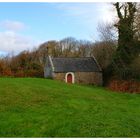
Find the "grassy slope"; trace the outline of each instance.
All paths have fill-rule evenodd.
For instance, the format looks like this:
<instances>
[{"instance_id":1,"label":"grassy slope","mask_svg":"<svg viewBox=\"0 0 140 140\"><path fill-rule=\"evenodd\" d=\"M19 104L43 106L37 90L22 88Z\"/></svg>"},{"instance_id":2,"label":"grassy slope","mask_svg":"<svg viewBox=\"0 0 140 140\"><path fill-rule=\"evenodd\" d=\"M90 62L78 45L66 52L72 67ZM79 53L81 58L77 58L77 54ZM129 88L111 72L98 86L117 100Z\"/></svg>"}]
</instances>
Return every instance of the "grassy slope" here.
<instances>
[{"instance_id":1,"label":"grassy slope","mask_svg":"<svg viewBox=\"0 0 140 140\"><path fill-rule=\"evenodd\" d=\"M70 85L50 80L43 79L27 78L20 79L0 78L0 137L140 137L140 95L132 94L117 94L113 92L97 87L86 86Z\"/></svg>"}]
</instances>

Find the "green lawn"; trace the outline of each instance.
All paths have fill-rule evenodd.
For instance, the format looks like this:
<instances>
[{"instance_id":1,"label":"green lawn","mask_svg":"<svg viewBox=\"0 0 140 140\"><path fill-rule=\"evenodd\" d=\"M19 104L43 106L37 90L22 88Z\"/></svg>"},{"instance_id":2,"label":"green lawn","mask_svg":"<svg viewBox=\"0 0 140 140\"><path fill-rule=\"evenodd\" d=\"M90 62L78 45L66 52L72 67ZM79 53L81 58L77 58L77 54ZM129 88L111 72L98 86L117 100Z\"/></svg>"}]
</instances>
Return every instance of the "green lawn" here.
<instances>
[{"instance_id":1,"label":"green lawn","mask_svg":"<svg viewBox=\"0 0 140 140\"><path fill-rule=\"evenodd\" d=\"M140 94L123 94L112 92L103 88L91 86L67 85L67 84L51 80L32 78L0 78L0 137L140 137Z\"/></svg>"}]
</instances>

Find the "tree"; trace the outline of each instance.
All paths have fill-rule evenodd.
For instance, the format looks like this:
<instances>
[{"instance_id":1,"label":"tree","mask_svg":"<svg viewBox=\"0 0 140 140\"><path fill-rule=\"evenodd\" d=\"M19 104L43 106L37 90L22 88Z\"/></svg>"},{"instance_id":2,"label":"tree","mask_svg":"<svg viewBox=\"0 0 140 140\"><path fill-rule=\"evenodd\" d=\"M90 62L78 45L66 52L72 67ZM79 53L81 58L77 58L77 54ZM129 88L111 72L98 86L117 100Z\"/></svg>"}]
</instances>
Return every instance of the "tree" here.
<instances>
[{"instance_id":1,"label":"tree","mask_svg":"<svg viewBox=\"0 0 140 140\"><path fill-rule=\"evenodd\" d=\"M38 58L40 62L44 67L46 60L46 59L48 56L49 55L53 56L57 56L57 52L58 42L54 40L46 42L42 44L41 44L37 50L38 56Z\"/></svg>"},{"instance_id":2,"label":"tree","mask_svg":"<svg viewBox=\"0 0 140 140\"><path fill-rule=\"evenodd\" d=\"M66 37L68 38L65 38L59 41L59 50L61 47L62 53L61 55L65 57L69 57L74 56L75 52L78 48L78 44L79 45L77 40L75 38L71 37Z\"/></svg>"},{"instance_id":3,"label":"tree","mask_svg":"<svg viewBox=\"0 0 140 140\"><path fill-rule=\"evenodd\" d=\"M117 40L117 34L116 27L115 29L113 23L109 23L101 22L103 23L99 23L97 29L98 33L99 32L100 39L101 41L114 42L112 41Z\"/></svg>"},{"instance_id":4,"label":"tree","mask_svg":"<svg viewBox=\"0 0 140 140\"><path fill-rule=\"evenodd\" d=\"M136 3L129 2L121 4L118 2L114 4L115 7L117 12L118 18L118 22L119 23L115 24L115 26L118 30L118 45L117 52L119 53L119 57L122 59L120 60L124 62L122 63L128 64L131 59L131 55L132 56L134 55L134 51L132 50L135 50L135 42L136 42L134 38L135 33L134 26L134 21L136 10Z\"/></svg>"},{"instance_id":5,"label":"tree","mask_svg":"<svg viewBox=\"0 0 140 140\"><path fill-rule=\"evenodd\" d=\"M122 78L128 78L131 72L130 67L131 66L129 66L132 62L139 54L139 48L140 42L135 38L136 32L134 24L135 18L136 13L137 9L136 3L129 2L125 3L120 3L118 2L114 4L114 5L116 9L118 17L118 21L115 25L118 31L118 45L114 59L112 63L113 69L113 70L116 74Z\"/></svg>"},{"instance_id":6,"label":"tree","mask_svg":"<svg viewBox=\"0 0 140 140\"><path fill-rule=\"evenodd\" d=\"M113 58L114 55L116 51L117 41L117 33L116 29L115 29L113 24L109 23L105 23L103 22L99 24L98 25L97 29L100 36L100 41L96 42L92 45L92 56L93 54L100 65L102 69L103 75L104 83L105 85L108 81L110 77L110 66L112 62Z\"/></svg>"},{"instance_id":7,"label":"tree","mask_svg":"<svg viewBox=\"0 0 140 140\"><path fill-rule=\"evenodd\" d=\"M111 64L113 57L114 54L116 50L116 46L115 48L116 44L114 40L114 42L106 41L99 41L101 42L97 42L93 44L92 49L92 54L96 59L100 65L103 71Z\"/></svg>"}]
</instances>

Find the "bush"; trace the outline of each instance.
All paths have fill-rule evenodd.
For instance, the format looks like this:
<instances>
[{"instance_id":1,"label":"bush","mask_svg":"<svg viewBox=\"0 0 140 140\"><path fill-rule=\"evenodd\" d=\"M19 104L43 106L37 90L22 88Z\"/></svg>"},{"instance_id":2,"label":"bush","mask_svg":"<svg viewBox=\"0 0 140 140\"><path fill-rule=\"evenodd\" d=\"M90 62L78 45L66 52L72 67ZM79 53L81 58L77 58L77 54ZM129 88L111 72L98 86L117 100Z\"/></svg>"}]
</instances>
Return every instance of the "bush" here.
<instances>
[{"instance_id":1,"label":"bush","mask_svg":"<svg viewBox=\"0 0 140 140\"><path fill-rule=\"evenodd\" d=\"M28 77L43 77L44 75L43 71L39 70L29 69L31 70L26 70L25 72L25 76Z\"/></svg>"},{"instance_id":2,"label":"bush","mask_svg":"<svg viewBox=\"0 0 140 140\"><path fill-rule=\"evenodd\" d=\"M140 82L139 81L129 80L130 81L122 80L111 80L107 86L108 88L114 91L126 92L133 93L140 93Z\"/></svg>"},{"instance_id":3,"label":"bush","mask_svg":"<svg viewBox=\"0 0 140 140\"><path fill-rule=\"evenodd\" d=\"M21 71L18 71L14 73L14 77L25 77L24 71L23 70L19 70Z\"/></svg>"}]
</instances>

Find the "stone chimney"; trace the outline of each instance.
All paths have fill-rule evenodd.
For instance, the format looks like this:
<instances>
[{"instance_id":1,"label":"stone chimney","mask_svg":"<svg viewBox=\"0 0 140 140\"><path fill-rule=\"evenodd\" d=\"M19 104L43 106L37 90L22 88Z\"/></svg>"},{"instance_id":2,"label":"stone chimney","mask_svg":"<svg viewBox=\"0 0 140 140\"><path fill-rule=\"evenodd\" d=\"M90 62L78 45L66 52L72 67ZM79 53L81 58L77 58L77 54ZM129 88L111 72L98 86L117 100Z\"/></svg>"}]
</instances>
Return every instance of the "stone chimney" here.
<instances>
[{"instance_id":1,"label":"stone chimney","mask_svg":"<svg viewBox=\"0 0 140 140\"><path fill-rule=\"evenodd\" d=\"M47 46L47 54L48 56L52 56L52 48L49 46Z\"/></svg>"}]
</instances>

